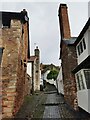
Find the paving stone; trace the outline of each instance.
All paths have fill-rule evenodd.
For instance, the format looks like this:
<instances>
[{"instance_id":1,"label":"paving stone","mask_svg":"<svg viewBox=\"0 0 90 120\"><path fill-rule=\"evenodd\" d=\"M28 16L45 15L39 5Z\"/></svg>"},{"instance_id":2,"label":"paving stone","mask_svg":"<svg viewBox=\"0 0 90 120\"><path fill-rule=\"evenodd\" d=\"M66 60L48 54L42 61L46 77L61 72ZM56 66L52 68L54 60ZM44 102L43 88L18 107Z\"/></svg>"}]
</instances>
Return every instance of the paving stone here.
<instances>
[{"instance_id":1,"label":"paving stone","mask_svg":"<svg viewBox=\"0 0 90 120\"><path fill-rule=\"evenodd\" d=\"M46 106L45 109L44 113L43 118L60 118L60 114L59 111L58 106Z\"/></svg>"},{"instance_id":2,"label":"paving stone","mask_svg":"<svg viewBox=\"0 0 90 120\"><path fill-rule=\"evenodd\" d=\"M47 97L46 104L48 106L45 106L45 110L43 116L43 118L60 118L60 114L58 106L57 102L58 104L58 101L56 97L56 93L51 94L53 93L49 94Z\"/></svg>"}]
</instances>

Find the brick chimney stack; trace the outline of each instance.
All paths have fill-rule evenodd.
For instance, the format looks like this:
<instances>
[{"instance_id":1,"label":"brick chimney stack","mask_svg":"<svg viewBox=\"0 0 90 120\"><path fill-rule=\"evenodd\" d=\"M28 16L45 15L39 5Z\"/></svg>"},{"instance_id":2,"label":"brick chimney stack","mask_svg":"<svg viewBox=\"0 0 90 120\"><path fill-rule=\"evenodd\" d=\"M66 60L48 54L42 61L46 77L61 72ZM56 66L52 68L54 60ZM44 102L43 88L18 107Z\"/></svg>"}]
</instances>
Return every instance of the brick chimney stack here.
<instances>
[{"instance_id":1,"label":"brick chimney stack","mask_svg":"<svg viewBox=\"0 0 90 120\"><path fill-rule=\"evenodd\" d=\"M71 36L70 27L69 23L68 14L67 5L65 4L60 4L58 16L59 16L60 29L61 35L61 39L69 39Z\"/></svg>"}]
</instances>

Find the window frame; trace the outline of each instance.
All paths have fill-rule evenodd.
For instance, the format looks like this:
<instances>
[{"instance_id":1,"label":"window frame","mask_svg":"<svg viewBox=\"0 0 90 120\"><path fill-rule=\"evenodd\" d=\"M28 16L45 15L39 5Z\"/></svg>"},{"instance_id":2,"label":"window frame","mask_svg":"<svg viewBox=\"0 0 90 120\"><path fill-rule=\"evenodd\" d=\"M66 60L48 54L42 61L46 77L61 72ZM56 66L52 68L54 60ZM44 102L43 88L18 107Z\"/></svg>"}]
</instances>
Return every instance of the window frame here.
<instances>
[{"instance_id":1,"label":"window frame","mask_svg":"<svg viewBox=\"0 0 90 120\"><path fill-rule=\"evenodd\" d=\"M85 37L83 37L76 47L78 56L80 56L84 51L85 49L86 51L86 46Z\"/></svg>"},{"instance_id":2,"label":"window frame","mask_svg":"<svg viewBox=\"0 0 90 120\"><path fill-rule=\"evenodd\" d=\"M90 80L89 82L90 74L90 69L84 69L83 71L85 79L87 89L90 89L90 85L89 87L90 83L89 85ZM89 71L88 77L87 77L86 78L85 71ZM86 79L88 78L88 80Z\"/></svg>"},{"instance_id":3,"label":"window frame","mask_svg":"<svg viewBox=\"0 0 90 120\"><path fill-rule=\"evenodd\" d=\"M86 85L85 80L83 74L83 70L79 70L81 71L78 71L75 75L77 86L77 91L85 90L86 89ZM77 78L77 76L78 76L78 77Z\"/></svg>"}]
</instances>

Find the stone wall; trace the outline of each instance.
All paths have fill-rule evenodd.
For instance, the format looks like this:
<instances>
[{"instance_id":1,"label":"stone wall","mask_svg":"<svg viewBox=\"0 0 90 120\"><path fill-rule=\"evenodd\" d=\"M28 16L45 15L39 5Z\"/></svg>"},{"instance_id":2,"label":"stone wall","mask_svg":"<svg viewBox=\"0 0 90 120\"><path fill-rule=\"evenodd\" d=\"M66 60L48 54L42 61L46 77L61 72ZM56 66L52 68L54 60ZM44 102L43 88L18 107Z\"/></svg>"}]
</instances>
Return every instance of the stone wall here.
<instances>
[{"instance_id":1,"label":"stone wall","mask_svg":"<svg viewBox=\"0 0 90 120\"><path fill-rule=\"evenodd\" d=\"M36 61L36 65L35 76L36 74L35 78L36 76L35 87L36 85L35 89L37 90L40 90L40 52L38 48L38 45L34 51L35 53L36 58L37 56Z\"/></svg>"},{"instance_id":2,"label":"stone wall","mask_svg":"<svg viewBox=\"0 0 90 120\"><path fill-rule=\"evenodd\" d=\"M2 101L2 110L3 118L12 117L17 113L21 105L22 105L25 94L26 86L26 80L27 76L26 72L27 64L27 55L28 47L27 49L28 42L28 38L27 21L26 23L22 25L20 21L21 20L11 20L11 24L10 28L5 28L5 26L2 30L2 39L1 38L0 41L2 40L2 44L0 46L4 47L4 49L3 54L1 67L2 71L2 92L3 96Z\"/></svg>"},{"instance_id":3,"label":"stone wall","mask_svg":"<svg viewBox=\"0 0 90 120\"><path fill-rule=\"evenodd\" d=\"M72 70L74 69L77 64L76 54L75 47L73 46L68 46L64 44L63 46L63 50L61 51L63 51L62 56L62 68L63 76L64 90L64 97L66 101L70 106L76 110L78 110L77 97L77 92L76 94L77 90L76 87L76 83L74 74L72 74Z\"/></svg>"}]
</instances>

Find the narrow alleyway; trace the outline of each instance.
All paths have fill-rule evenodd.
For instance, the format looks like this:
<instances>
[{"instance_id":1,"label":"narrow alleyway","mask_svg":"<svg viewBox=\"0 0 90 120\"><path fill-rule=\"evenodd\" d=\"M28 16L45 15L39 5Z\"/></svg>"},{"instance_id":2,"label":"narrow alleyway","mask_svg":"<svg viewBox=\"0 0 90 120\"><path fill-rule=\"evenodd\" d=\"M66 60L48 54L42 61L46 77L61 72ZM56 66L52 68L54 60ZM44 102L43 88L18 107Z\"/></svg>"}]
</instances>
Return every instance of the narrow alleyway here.
<instances>
[{"instance_id":1,"label":"narrow alleyway","mask_svg":"<svg viewBox=\"0 0 90 120\"><path fill-rule=\"evenodd\" d=\"M51 94L51 91L50 93L48 92L47 100L45 104L45 108L43 118L60 118L60 115L58 106L59 102L56 96L55 90L54 92L53 90Z\"/></svg>"},{"instance_id":2,"label":"narrow alleyway","mask_svg":"<svg viewBox=\"0 0 90 120\"><path fill-rule=\"evenodd\" d=\"M81 112L76 112L69 107L64 100L63 96L62 95L58 95L56 90L54 86L52 85L47 84L47 86L45 90L46 91L39 91L37 92L33 95L26 97L24 103L15 118L18 118L18 120L20 119L25 120L23 119L28 120L36 120L34 119L39 120L39 119L42 120L48 120L46 119L51 118L51 120L55 120L55 119L59 120L63 120L67 119L72 120L70 119L78 120L76 119L83 120L90 120L90 115L84 111L82 110L79 111Z\"/></svg>"}]
</instances>

